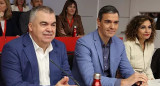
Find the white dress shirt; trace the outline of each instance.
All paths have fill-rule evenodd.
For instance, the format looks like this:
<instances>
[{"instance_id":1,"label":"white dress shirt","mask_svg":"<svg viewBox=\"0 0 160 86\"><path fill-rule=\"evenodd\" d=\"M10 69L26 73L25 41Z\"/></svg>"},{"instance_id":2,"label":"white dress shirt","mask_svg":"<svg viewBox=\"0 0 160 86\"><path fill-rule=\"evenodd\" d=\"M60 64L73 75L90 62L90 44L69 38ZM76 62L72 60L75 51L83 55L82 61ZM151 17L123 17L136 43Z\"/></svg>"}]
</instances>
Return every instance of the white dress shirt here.
<instances>
[{"instance_id":1,"label":"white dress shirt","mask_svg":"<svg viewBox=\"0 0 160 86\"><path fill-rule=\"evenodd\" d=\"M4 29L5 25L4 26L5 21L3 20L4 21L0 21L2 30L4 33Z\"/></svg>"},{"instance_id":2,"label":"white dress shirt","mask_svg":"<svg viewBox=\"0 0 160 86\"><path fill-rule=\"evenodd\" d=\"M46 50L45 53L42 48L38 46L32 38L30 34L30 36L31 38L33 43L37 58L38 62L39 74L40 85L50 85L50 75L49 60L49 52L53 50L52 44L50 42L50 44Z\"/></svg>"},{"instance_id":3,"label":"white dress shirt","mask_svg":"<svg viewBox=\"0 0 160 86\"><path fill-rule=\"evenodd\" d=\"M136 41L128 41L124 42L126 49L126 53L129 60L134 70L136 71L145 73L147 75L148 79L154 79L152 71L150 66L152 58L152 57L154 50L154 45L153 43L149 44L150 43L145 43L145 47L144 51L143 51L141 46L137 38Z\"/></svg>"}]
</instances>

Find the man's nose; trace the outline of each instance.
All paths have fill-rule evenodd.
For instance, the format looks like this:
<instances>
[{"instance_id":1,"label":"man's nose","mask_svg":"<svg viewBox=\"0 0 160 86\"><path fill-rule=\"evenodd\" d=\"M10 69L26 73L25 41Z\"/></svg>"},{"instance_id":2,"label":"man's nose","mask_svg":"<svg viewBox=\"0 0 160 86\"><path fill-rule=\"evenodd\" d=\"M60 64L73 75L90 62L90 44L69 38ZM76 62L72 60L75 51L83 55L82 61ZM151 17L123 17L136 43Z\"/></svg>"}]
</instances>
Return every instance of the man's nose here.
<instances>
[{"instance_id":1,"label":"man's nose","mask_svg":"<svg viewBox=\"0 0 160 86\"><path fill-rule=\"evenodd\" d=\"M48 25L47 30L48 31L53 31L53 27L50 25Z\"/></svg>"},{"instance_id":2,"label":"man's nose","mask_svg":"<svg viewBox=\"0 0 160 86\"><path fill-rule=\"evenodd\" d=\"M113 29L115 26L114 22L113 24L112 22L110 25L110 29L111 27Z\"/></svg>"}]
</instances>

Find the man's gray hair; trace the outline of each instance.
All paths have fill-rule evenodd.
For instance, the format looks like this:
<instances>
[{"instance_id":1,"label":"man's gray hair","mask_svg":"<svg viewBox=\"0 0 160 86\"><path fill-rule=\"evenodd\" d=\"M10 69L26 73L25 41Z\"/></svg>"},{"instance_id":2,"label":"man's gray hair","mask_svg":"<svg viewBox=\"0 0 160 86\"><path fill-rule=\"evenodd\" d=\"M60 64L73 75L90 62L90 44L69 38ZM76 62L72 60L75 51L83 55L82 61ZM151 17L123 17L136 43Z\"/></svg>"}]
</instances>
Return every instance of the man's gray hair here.
<instances>
[{"instance_id":1,"label":"man's gray hair","mask_svg":"<svg viewBox=\"0 0 160 86\"><path fill-rule=\"evenodd\" d=\"M32 8L32 9L30 13L29 22L32 22L35 17L37 12L40 11L42 11L46 13L50 13L50 14L55 12L52 10L53 9L47 6L39 6L37 7Z\"/></svg>"}]
</instances>

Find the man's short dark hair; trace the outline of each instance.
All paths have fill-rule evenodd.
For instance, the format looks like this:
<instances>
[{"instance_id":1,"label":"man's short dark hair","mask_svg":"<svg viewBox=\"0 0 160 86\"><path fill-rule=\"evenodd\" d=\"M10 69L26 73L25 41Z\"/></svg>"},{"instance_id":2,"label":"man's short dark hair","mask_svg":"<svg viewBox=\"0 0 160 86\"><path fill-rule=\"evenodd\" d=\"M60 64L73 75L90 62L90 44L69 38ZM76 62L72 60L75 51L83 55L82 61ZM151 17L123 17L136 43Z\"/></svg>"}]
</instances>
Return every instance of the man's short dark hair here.
<instances>
[{"instance_id":1,"label":"man's short dark hair","mask_svg":"<svg viewBox=\"0 0 160 86\"><path fill-rule=\"evenodd\" d=\"M101 21L103 14L108 13L118 13L119 16L119 13L117 9L113 6L112 5L108 5L103 7L102 7L99 12L98 17L100 21Z\"/></svg>"}]
</instances>

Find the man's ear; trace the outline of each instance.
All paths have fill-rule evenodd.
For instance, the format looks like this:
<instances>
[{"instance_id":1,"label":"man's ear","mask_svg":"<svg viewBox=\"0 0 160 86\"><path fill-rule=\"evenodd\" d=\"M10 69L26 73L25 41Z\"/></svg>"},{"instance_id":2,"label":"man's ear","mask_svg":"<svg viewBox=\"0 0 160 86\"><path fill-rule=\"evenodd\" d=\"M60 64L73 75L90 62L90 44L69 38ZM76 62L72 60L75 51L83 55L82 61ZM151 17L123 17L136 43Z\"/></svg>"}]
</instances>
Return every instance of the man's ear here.
<instances>
[{"instance_id":1,"label":"man's ear","mask_svg":"<svg viewBox=\"0 0 160 86\"><path fill-rule=\"evenodd\" d=\"M97 18L97 24L99 28L100 26L100 20L101 19Z\"/></svg>"},{"instance_id":2,"label":"man's ear","mask_svg":"<svg viewBox=\"0 0 160 86\"><path fill-rule=\"evenodd\" d=\"M29 31L33 31L32 27L33 27L32 23L30 22L29 21L28 28Z\"/></svg>"}]
</instances>

